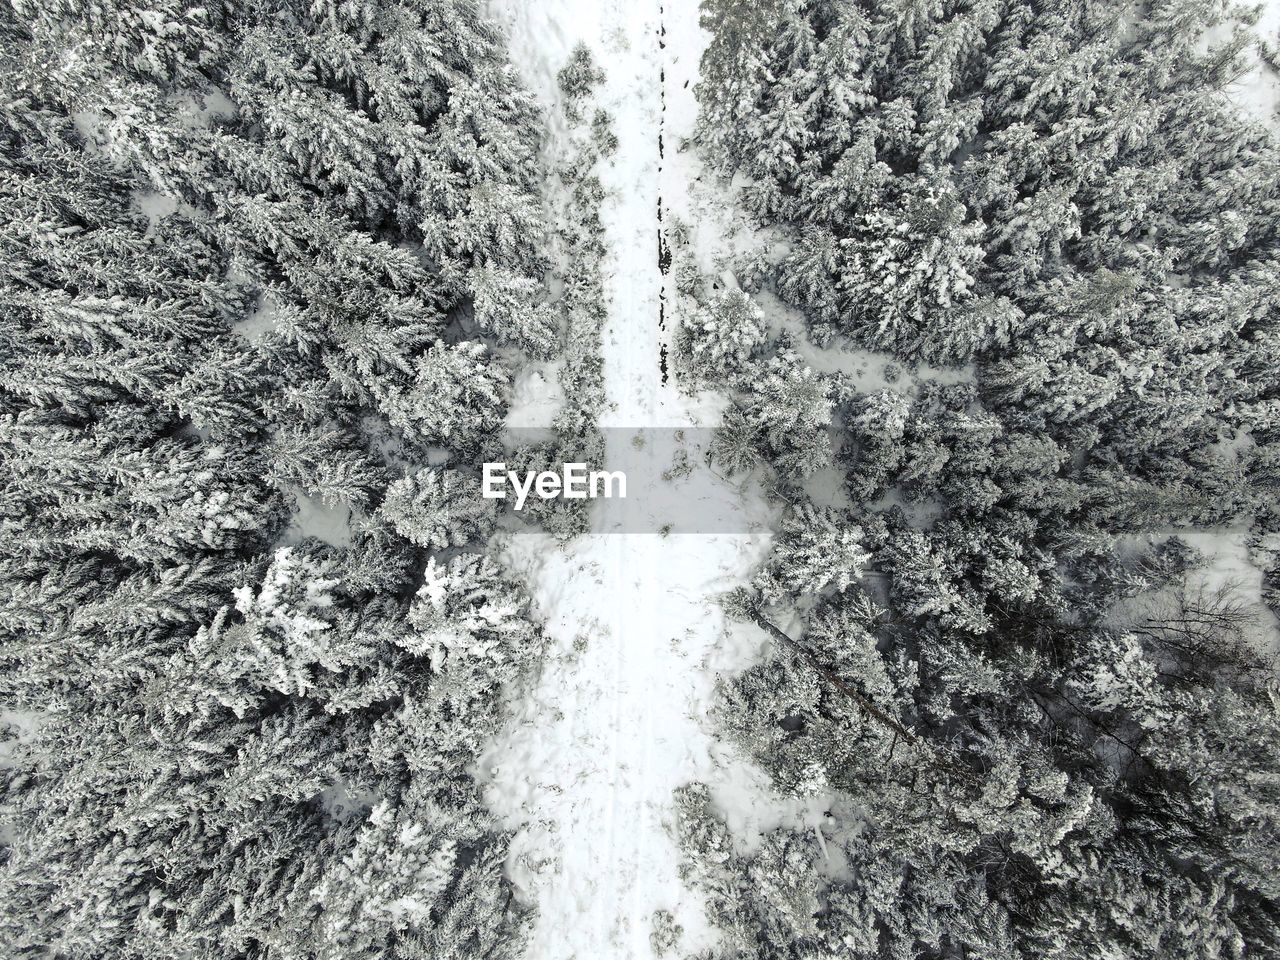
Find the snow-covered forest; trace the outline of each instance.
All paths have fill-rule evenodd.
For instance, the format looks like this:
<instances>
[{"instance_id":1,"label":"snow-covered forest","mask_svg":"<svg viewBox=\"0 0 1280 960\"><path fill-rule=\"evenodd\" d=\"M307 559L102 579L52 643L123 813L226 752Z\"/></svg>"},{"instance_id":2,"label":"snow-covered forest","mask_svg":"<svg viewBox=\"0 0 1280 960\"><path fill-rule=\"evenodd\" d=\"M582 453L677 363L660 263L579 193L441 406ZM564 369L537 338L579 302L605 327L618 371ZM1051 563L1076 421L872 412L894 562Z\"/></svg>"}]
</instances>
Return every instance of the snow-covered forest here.
<instances>
[{"instance_id":1,"label":"snow-covered forest","mask_svg":"<svg viewBox=\"0 0 1280 960\"><path fill-rule=\"evenodd\" d=\"M76 960L649 960L1081 960L1280 957L1280 8L1207 0L215 0L4 0L0 19L0 957ZM540 489L523 510L481 494L486 463L530 474L576 463L631 471L630 512Z\"/></svg>"}]
</instances>

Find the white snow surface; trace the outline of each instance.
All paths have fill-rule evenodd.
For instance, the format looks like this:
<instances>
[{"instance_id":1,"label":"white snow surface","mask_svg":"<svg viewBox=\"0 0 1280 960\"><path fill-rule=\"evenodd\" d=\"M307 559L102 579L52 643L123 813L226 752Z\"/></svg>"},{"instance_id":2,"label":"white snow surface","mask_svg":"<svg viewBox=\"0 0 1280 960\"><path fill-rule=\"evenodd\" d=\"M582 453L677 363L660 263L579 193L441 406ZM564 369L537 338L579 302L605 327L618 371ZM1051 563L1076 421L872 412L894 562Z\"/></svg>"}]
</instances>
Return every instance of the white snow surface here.
<instances>
[{"instance_id":1,"label":"white snow surface","mask_svg":"<svg viewBox=\"0 0 1280 960\"><path fill-rule=\"evenodd\" d=\"M509 534L502 547L504 561L527 581L550 640L544 667L526 690L515 692L514 718L481 758L477 770L491 808L515 834L507 869L520 894L539 909L528 953L530 960L600 960L653 957L649 940L654 910L669 909L684 930L678 952L692 952L715 942L699 896L682 884L673 825L673 790L692 780L705 781L744 847L781 823L818 829L832 798L818 795L805 805L777 798L765 775L712 736L717 676L742 669L760 656L766 641L756 629L727 623L713 598L748 578L769 546L773 510L755 488L722 482L724 497L738 497L747 534L607 534L598 515L595 531L562 546L543 534ZM611 115L620 146L601 174L609 196L601 215L606 228L609 313L602 339L608 410L602 427L714 426L725 401L710 394L693 399L678 392L674 371L664 384L658 357L678 307L667 283L667 331L659 330L658 208L675 209L714 233L732 208L731 198L697 187L703 172L691 152L676 152L697 116L693 88L704 40L695 0L626 0L495 0L490 11L508 31L513 61L530 87L552 109L559 98L554 77L578 41L585 41L608 76L596 98ZM513 420L544 419L548 390L533 382ZM550 154L565 133L552 114ZM609 444L627 443L630 430L607 430ZM665 159L658 158L659 130L664 135Z\"/></svg>"},{"instance_id":2,"label":"white snow surface","mask_svg":"<svg viewBox=\"0 0 1280 960\"><path fill-rule=\"evenodd\" d=\"M1255 46L1246 52L1246 72L1228 86L1227 94L1237 106L1260 122L1275 126L1280 105L1280 76L1263 61L1258 50ZM1280 45L1280 0L1261 0L1259 20L1252 28L1258 39L1273 46ZM1213 41L1224 39L1230 24L1211 32L1209 39Z\"/></svg>"},{"instance_id":3,"label":"white snow surface","mask_svg":"<svg viewBox=\"0 0 1280 960\"><path fill-rule=\"evenodd\" d=\"M1180 529L1128 535L1118 538L1117 547L1122 556L1132 557L1144 553L1175 535L1204 556L1203 564L1189 573L1186 584L1187 596L1219 597L1238 607L1246 618L1242 626L1243 635L1261 654L1280 657L1280 622L1264 600L1264 574L1256 563L1252 545L1254 538L1244 524L1230 527L1198 529ZM1119 619L1152 609L1157 609L1170 598L1166 590L1121 603L1117 608ZM1266 536L1259 545L1265 553L1276 554L1276 537Z\"/></svg>"},{"instance_id":4,"label":"white snow surface","mask_svg":"<svg viewBox=\"0 0 1280 960\"><path fill-rule=\"evenodd\" d=\"M322 499L309 495L293 486L290 490L295 500L293 515L280 540L280 545L291 546L298 544L306 537L314 537L333 546L349 546L352 540L350 507L339 504L327 504Z\"/></svg>"}]
</instances>

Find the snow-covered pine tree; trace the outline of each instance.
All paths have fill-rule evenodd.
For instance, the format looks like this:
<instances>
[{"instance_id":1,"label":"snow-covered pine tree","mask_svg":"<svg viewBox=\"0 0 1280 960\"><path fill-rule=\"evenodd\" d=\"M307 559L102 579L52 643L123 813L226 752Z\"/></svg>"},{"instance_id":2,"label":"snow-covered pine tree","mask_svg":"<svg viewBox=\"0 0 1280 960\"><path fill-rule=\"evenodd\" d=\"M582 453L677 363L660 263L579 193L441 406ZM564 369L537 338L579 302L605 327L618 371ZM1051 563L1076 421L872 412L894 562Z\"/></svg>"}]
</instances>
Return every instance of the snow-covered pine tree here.
<instances>
[{"instance_id":1,"label":"snow-covered pine tree","mask_svg":"<svg viewBox=\"0 0 1280 960\"><path fill-rule=\"evenodd\" d=\"M0 240L3 256L0 380L0 652L3 710L28 719L21 742L6 744L0 934L5 953L73 957L513 957L526 919L501 872L507 838L484 816L469 768L501 718L500 689L538 656L539 636L517 587L474 556L452 559L443 609L411 601L441 544L416 498L387 497L392 479L431 457L457 459L492 441L505 413L509 369L488 348L504 342L544 355L557 339L538 287L544 257L536 185L537 120L494 32L469 1L326 6L286 3L154 7L11 4L0 9ZM350 518L334 546L320 541L295 507L305 493ZM480 549L483 524L466 531Z\"/></svg>"},{"instance_id":2,"label":"snow-covered pine tree","mask_svg":"<svg viewBox=\"0 0 1280 960\"><path fill-rule=\"evenodd\" d=\"M840 334L906 364L971 362L943 388L918 377L869 394L837 382L828 412L853 509L840 528L858 533L861 578L834 592L821 565L790 582L775 576L795 536L785 530L754 591L736 592L727 607L772 637L775 655L723 685L722 726L791 796L830 798L822 845L792 833L800 869L779 862L773 848L744 856L698 796L682 797L691 870L726 938L721 957L902 956L1084 957L1243 956L1276 952L1276 892L1263 877L1280 854L1268 829L1274 814L1274 665L1251 650L1240 610L1221 597L1186 595L1191 555L1170 547L1120 554L1116 538L1135 533L1161 541L1183 526L1275 528L1274 342L1280 145L1223 96L1249 35L1216 0L1150 4L1134 10L1076 0L1056 4L897 0L708 4L699 140L713 162L749 181L742 195L755 215L791 242L775 290L805 312L816 344ZM755 444L748 409L772 401L773 386L743 379L719 446L741 463L788 456ZM803 915L778 926L774 907L757 893L790 882Z\"/></svg>"}]
</instances>

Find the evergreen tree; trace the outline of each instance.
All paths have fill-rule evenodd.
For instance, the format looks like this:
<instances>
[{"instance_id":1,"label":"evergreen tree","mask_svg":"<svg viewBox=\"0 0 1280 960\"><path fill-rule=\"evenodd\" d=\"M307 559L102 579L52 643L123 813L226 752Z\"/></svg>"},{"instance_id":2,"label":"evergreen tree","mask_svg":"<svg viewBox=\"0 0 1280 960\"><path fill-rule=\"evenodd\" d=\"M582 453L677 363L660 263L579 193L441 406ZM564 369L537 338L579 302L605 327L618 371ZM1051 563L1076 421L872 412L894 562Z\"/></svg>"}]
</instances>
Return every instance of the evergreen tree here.
<instances>
[{"instance_id":1,"label":"evergreen tree","mask_svg":"<svg viewBox=\"0 0 1280 960\"><path fill-rule=\"evenodd\" d=\"M1182 528L1274 528L1272 325L1275 321L1277 141L1224 98L1249 34L1212 0L1149 4L1130 11L1103 4L889 0L744 4L711 0L703 20L713 39L703 61L699 143L722 172L743 174L750 211L790 243L775 280L779 296L804 312L816 345L842 336L903 363L969 364L946 388L925 375L866 394L834 377L826 409L807 407L837 453L853 507L808 529L809 507L789 515L754 584L728 598L729 612L762 628L775 645L769 658L723 684L721 727L790 796L833 798L821 836L785 830L743 855L697 788L680 794L682 842L724 944L709 957L1063 957L1268 956L1277 951L1273 872L1274 666L1249 647L1245 614L1228 598L1191 589L1197 559L1168 534ZM795 469L794 451L757 442L753 414L781 396L760 365L746 377L710 371L737 402L717 446L738 467L761 456L783 475ZM1130 533L1165 544L1134 554Z\"/></svg>"},{"instance_id":2,"label":"evergreen tree","mask_svg":"<svg viewBox=\"0 0 1280 960\"><path fill-rule=\"evenodd\" d=\"M33 717L32 732L6 747L0 926L4 954L79 957L515 957L527 918L501 872L508 839L484 813L470 769L502 719L502 690L538 657L541 639L520 589L480 555L490 521L449 494L446 475L403 465L466 458L493 443L505 415L509 367L489 350L501 342L546 356L559 338L538 282L544 268L534 104L517 85L496 33L466 0L439 3L160 5L14 4L0 15L0 236L4 317L0 322L0 698L6 714ZM301 494L346 510L351 534L335 547L287 524Z\"/></svg>"}]
</instances>

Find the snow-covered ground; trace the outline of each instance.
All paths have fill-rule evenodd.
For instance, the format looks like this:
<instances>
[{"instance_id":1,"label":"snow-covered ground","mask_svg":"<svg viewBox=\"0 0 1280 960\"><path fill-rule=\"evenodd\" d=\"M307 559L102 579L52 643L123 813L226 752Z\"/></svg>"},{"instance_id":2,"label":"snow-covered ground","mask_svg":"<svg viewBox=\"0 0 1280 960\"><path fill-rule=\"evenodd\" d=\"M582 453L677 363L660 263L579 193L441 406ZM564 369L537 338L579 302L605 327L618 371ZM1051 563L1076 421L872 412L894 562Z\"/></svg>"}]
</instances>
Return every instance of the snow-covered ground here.
<instances>
[{"instance_id":1,"label":"snow-covered ground","mask_svg":"<svg viewBox=\"0 0 1280 960\"><path fill-rule=\"evenodd\" d=\"M1227 87L1227 94L1240 108L1260 121L1275 126L1280 108L1280 75L1263 61L1257 48L1246 51L1247 70ZM1262 0L1260 18L1252 28L1261 41L1280 49L1280 0ZM1226 25L1210 34L1210 40L1221 40L1231 27Z\"/></svg>"},{"instance_id":2,"label":"snow-covered ground","mask_svg":"<svg viewBox=\"0 0 1280 960\"><path fill-rule=\"evenodd\" d=\"M744 843L778 823L818 823L827 800L817 797L806 810L780 803L770 792L764 776L714 740L710 715L718 673L743 668L760 654L761 635L726 623L713 598L747 578L767 547L772 509L753 488L739 491L720 481L725 498L739 498L744 533L674 535L605 533L607 520L597 513L596 531L563 547L538 534L513 535L506 541L505 561L527 579L550 638L550 654L538 679L518 697L513 721L480 761L490 807L517 833L508 867L519 889L539 910L528 955L531 960L601 960L649 957L652 913L669 909L683 928L681 953L712 943L699 898L681 884L672 825L673 789L696 778L708 783ZM586 42L608 76L596 99L613 117L619 148L601 175L610 194L602 214L606 230L609 315L602 338L609 410L602 421L609 446L630 443L632 428L712 425L721 405L715 397L688 398L679 394L673 373L663 377L661 351L671 332L658 326L664 280L658 264L659 205L714 226L732 204L708 191L691 189L702 174L693 155L675 150L696 117L693 87L704 41L695 0L662 6L658 0L499 0L490 10L509 32L513 59L531 87L548 105L556 102L555 75L579 40ZM679 306L666 289L667 328ZM544 391L529 389L529 404L542 405ZM702 471L704 459L691 449L691 461ZM612 457L635 462L633 449ZM552 122L552 140L564 133Z\"/></svg>"}]
</instances>

